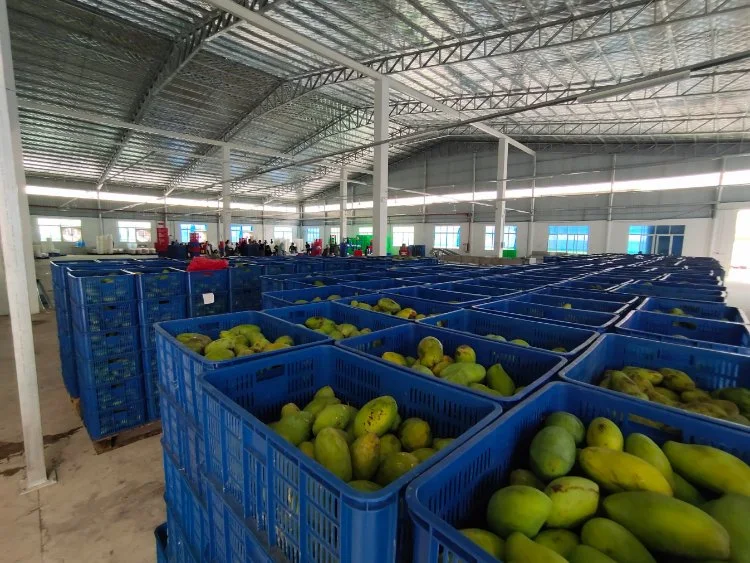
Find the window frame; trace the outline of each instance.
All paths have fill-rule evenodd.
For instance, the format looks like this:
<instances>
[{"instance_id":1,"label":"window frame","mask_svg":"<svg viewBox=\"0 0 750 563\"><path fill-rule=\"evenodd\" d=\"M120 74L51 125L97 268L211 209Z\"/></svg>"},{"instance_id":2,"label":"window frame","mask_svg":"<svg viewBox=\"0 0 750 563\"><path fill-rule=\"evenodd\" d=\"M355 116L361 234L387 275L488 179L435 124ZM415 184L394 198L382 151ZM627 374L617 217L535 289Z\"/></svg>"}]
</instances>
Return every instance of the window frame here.
<instances>
[{"instance_id":1,"label":"window frame","mask_svg":"<svg viewBox=\"0 0 750 563\"><path fill-rule=\"evenodd\" d=\"M662 225L630 224L628 229L626 253L631 255L638 254L639 250L642 254L658 254L657 250L660 238L669 238L669 250L667 255L674 256L681 256L684 245L684 238L686 229L686 225ZM679 253L675 255L674 251L679 247ZM635 244L638 245L636 249Z\"/></svg>"},{"instance_id":2,"label":"window frame","mask_svg":"<svg viewBox=\"0 0 750 563\"><path fill-rule=\"evenodd\" d=\"M393 246L399 248L405 243L407 247L415 245L415 227L412 225L394 225L392 228L392 236Z\"/></svg>"},{"instance_id":3,"label":"window frame","mask_svg":"<svg viewBox=\"0 0 750 563\"><path fill-rule=\"evenodd\" d=\"M504 243L503 250L516 250L518 227L517 225L504 225ZM485 225L485 230L484 251L494 251L495 237L495 225ZM488 247L488 242L491 245ZM510 243L512 239L512 245Z\"/></svg>"},{"instance_id":4,"label":"window frame","mask_svg":"<svg viewBox=\"0 0 750 563\"><path fill-rule=\"evenodd\" d=\"M433 235L433 248L455 250L459 250L461 247L461 225L435 225ZM455 246L449 245L450 237L455 237ZM441 246L442 243L446 244ZM443 240L439 240L440 237Z\"/></svg>"},{"instance_id":5,"label":"window frame","mask_svg":"<svg viewBox=\"0 0 750 563\"><path fill-rule=\"evenodd\" d=\"M241 239L244 238L248 241L254 234L254 226L247 224L230 224L230 242L233 244L238 244ZM249 233L251 236L242 236Z\"/></svg>"},{"instance_id":6,"label":"window frame","mask_svg":"<svg viewBox=\"0 0 750 563\"><path fill-rule=\"evenodd\" d=\"M208 232L208 228L207 224L179 223L180 237L180 243L190 243L190 234L194 232L199 233L198 242L202 243L208 240L207 234ZM195 227L197 227L204 227L201 229ZM199 236L201 232L203 236Z\"/></svg>"},{"instance_id":7,"label":"window frame","mask_svg":"<svg viewBox=\"0 0 750 563\"><path fill-rule=\"evenodd\" d=\"M340 227L332 227L330 228L329 237L329 241L331 237L335 237L335 241L338 245L341 241L340 242L341 235L341 231Z\"/></svg>"},{"instance_id":8,"label":"window frame","mask_svg":"<svg viewBox=\"0 0 750 563\"><path fill-rule=\"evenodd\" d=\"M49 238L53 242L63 242L75 244L83 240L82 233L82 221L78 219L43 217L37 217L37 230L39 234L41 242L45 242ZM45 236L43 231L51 236Z\"/></svg>"},{"instance_id":9,"label":"window frame","mask_svg":"<svg viewBox=\"0 0 750 563\"><path fill-rule=\"evenodd\" d=\"M587 255L589 251L590 225L548 225L548 239L547 252L551 254L566 254ZM563 239L565 243L564 248L560 248L560 243ZM583 249L576 248L583 245Z\"/></svg>"},{"instance_id":10,"label":"window frame","mask_svg":"<svg viewBox=\"0 0 750 563\"><path fill-rule=\"evenodd\" d=\"M120 243L139 244L146 244L152 242L152 223L149 221L117 221L118 239ZM123 239L123 230L128 234ZM141 236L139 240L139 232L141 232ZM143 236L144 232L148 236Z\"/></svg>"},{"instance_id":11,"label":"window frame","mask_svg":"<svg viewBox=\"0 0 750 563\"><path fill-rule=\"evenodd\" d=\"M292 226L279 225L275 226L274 225L273 238L274 241L285 240L293 240L294 236L294 231ZM285 234L279 235L278 233L282 232ZM288 237L285 235L288 231Z\"/></svg>"},{"instance_id":12,"label":"window frame","mask_svg":"<svg viewBox=\"0 0 750 563\"><path fill-rule=\"evenodd\" d=\"M317 239L322 239L320 232L322 227L318 226L311 226L309 227L305 227L305 242L312 245ZM314 231L316 235L311 237L310 233Z\"/></svg>"},{"instance_id":13,"label":"window frame","mask_svg":"<svg viewBox=\"0 0 750 563\"><path fill-rule=\"evenodd\" d=\"M374 236L374 227L372 226L360 226L362 227L358 227L358 231L357 231L359 236Z\"/></svg>"}]
</instances>

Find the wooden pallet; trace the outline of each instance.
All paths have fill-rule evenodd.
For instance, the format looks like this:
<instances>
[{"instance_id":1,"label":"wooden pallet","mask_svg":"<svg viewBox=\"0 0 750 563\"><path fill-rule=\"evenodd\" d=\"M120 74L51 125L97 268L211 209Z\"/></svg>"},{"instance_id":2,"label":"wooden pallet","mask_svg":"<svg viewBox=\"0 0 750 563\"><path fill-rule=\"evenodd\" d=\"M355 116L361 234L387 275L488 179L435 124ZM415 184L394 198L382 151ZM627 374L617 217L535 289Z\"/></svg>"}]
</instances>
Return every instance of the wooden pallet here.
<instances>
[{"instance_id":1,"label":"wooden pallet","mask_svg":"<svg viewBox=\"0 0 750 563\"><path fill-rule=\"evenodd\" d=\"M161 433L162 429L161 420L156 420L137 427L128 429L112 435L96 440L91 439L96 454L104 453ZM80 398L71 398L71 403L76 414L81 418L81 413Z\"/></svg>"}]
</instances>

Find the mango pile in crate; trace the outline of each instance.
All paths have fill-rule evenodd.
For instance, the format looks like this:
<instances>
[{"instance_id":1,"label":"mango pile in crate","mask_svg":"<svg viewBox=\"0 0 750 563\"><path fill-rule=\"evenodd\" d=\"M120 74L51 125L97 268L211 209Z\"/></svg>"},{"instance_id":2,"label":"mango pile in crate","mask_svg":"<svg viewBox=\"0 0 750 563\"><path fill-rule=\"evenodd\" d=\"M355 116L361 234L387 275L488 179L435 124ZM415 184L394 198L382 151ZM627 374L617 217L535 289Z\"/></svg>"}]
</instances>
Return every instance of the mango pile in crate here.
<instances>
[{"instance_id":1,"label":"mango pile in crate","mask_svg":"<svg viewBox=\"0 0 750 563\"><path fill-rule=\"evenodd\" d=\"M710 446L667 441L661 448L646 434L632 433L625 437L613 421L603 417L593 419L587 428L579 418L569 412L557 411L549 415L528 446L527 466L511 471L509 485L496 490L488 501L484 528L467 528L459 531L494 557L505 561L565 563L649 563L692 560L750 562L750 466L730 453Z\"/></svg>"},{"instance_id":2,"label":"mango pile in crate","mask_svg":"<svg viewBox=\"0 0 750 563\"><path fill-rule=\"evenodd\" d=\"M750 389L742 387L719 388L711 392L698 388L694 380L684 371L667 367L656 370L635 366L625 366L618 370L606 370L597 386L627 394L627 395L715 418L750 426Z\"/></svg>"},{"instance_id":3,"label":"mango pile in crate","mask_svg":"<svg viewBox=\"0 0 750 563\"><path fill-rule=\"evenodd\" d=\"M401 421L396 400L388 395L377 397L358 408L341 402L329 385L318 390L311 401L301 409L292 402L281 407L280 420L268 424L274 431L355 489L367 492L378 490L396 480L449 444L453 439L433 437L430 425L424 420L414 417Z\"/></svg>"},{"instance_id":4,"label":"mango pile in crate","mask_svg":"<svg viewBox=\"0 0 750 563\"><path fill-rule=\"evenodd\" d=\"M188 348L212 361L219 361L287 348L295 345L292 336L282 335L272 342L265 337L258 325L250 324L242 324L220 332L218 339L213 340L209 336L198 333L183 333L176 335L176 339Z\"/></svg>"}]
</instances>

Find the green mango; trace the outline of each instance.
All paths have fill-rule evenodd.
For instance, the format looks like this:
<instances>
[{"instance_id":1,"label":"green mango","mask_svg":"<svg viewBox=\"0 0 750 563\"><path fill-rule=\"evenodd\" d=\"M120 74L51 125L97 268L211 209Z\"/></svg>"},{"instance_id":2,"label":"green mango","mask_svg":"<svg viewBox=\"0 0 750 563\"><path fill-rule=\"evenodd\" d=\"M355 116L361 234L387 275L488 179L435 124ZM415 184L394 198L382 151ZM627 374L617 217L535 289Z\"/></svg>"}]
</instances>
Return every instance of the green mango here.
<instances>
[{"instance_id":1,"label":"green mango","mask_svg":"<svg viewBox=\"0 0 750 563\"><path fill-rule=\"evenodd\" d=\"M536 543L520 532L513 532L506 540L504 561L511 563L567 563L566 559L551 549Z\"/></svg>"},{"instance_id":2,"label":"green mango","mask_svg":"<svg viewBox=\"0 0 750 563\"><path fill-rule=\"evenodd\" d=\"M525 469L516 469L510 473L510 485L521 485L530 486L538 489L544 491L546 485L540 480L539 480L533 472Z\"/></svg>"},{"instance_id":3,"label":"green mango","mask_svg":"<svg viewBox=\"0 0 750 563\"><path fill-rule=\"evenodd\" d=\"M489 529L502 538L506 538L514 532L520 532L531 538L538 534L550 514L552 507L552 500L541 491L532 487L512 485L498 490L491 497L487 507L486 518Z\"/></svg>"},{"instance_id":4,"label":"green mango","mask_svg":"<svg viewBox=\"0 0 750 563\"><path fill-rule=\"evenodd\" d=\"M580 541L577 535L569 530L561 529L546 529L541 532L534 538L534 542L551 550L566 558L567 558L576 546L579 545Z\"/></svg>"},{"instance_id":5,"label":"green mango","mask_svg":"<svg viewBox=\"0 0 750 563\"><path fill-rule=\"evenodd\" d=\"M419 464L419 460L413 454L406 452L397 452L387 455L381 462L376 475L376 482L382 486L386 486L395 481L415 467Z\"/></svg>"},{"instance_id":6,"label":"green mango","mask_svg":"<svg viewBox=\"0 0 750 563\"><path fill-rule=\"evenodd\" d=\"M402 423L398 431L398 435L404 450L410 452L418 449L430 447L432 440L431 430L429 424L425 421L419 418L409 418Z\"/></svg>"},{"instance_id":7,"label":"green mango","mask_svg":"<svg viewBox=\"0 0 750 563\"><path fill-rule=\"evenodd\" d=\"M297 412L284 417L272 426L275 432L291 443L296 446L309 439L311 435L312 419L312 415L307 412Z\"/></svg>"},{"instance_id":8,"label":"green mango","mask_svg":"<svg viewBox=\"0 0 750 563\"><path fill-rule=\"evenodd\" d=\"M596 549L620 563L656 563L656 561L643 544L629 531L623 526L612 520L604 518L593 518L585 523L581 531L581 542Z\"/></svg>"},{"instance_id":9,"label":"green mango","mask_svg":"<svg viewBox=\"0 0 750 563\"><path fill-rule=\"evenodd\" d=\"M380 461L381 461L390 454L400 452L402 451L402 446L400 440L394 435L389 433L384 435L380 438Z\"/></svg>"},{"instance_id":10,"label":"green mango","mask_svg":"<svg viewBox=\"0 0 750 563\"><path fill-rule=\"evenodd\" d=\"M352 467L352 462L348 445L346 440L345 433L340 430L331 427L322 429L316 438L314 447L315 459L323 466L345 482L351 481L353 472Z\"/></svg>"},{"instance_id":11,"label":"green mango","mask_svg":"<svg viewBox=\"0 0 750 563\"><path fill-rule=\"evenodd\" d=\"M303 408L303 411L311 413L313 416L317 416L326 406L332 405L339 404L340 400L334 397L318 397L315 398Z\"/></svg>"},{"instance_id":12,"label":"green mango","mask_svg":"<svg viewBox=\"0 0 750 563\"><path fill-rule=\"evenodd\" d=\"M557 426L548 426L539 431L532 440L529 451L531 468L537 476L544 481L567 475L574 465L576 457L576 447L574 437L566 430Z\"/></svg>"},{"instance_id":13,"label":"green mango","mask_svg":"<svg viewBox=\"0 0 750 563\"><path fill-rule=\"evenodd\" d=\"M222 361L234 358L235 356L233 351L229 349L216 349L205 354L205 359L212 361Z\"/></svg>"},{"instance_id":14,"label":"green mango","mask_svg":"<svg viewBox=\"0 0 750 563\"><path fill-rule=\"evenodd\" d=\"M347 405L339 404L329 404L322 409L315 417L312 429L313 435L317 436L322 429L330 427L342 430L346 428L350 420L351 412Z\"/></svg>"},{"instance_id":15,"label":"green mango","mask_svg":"<svg viewBox=\"0 0 750 563\"><path fill-rule=\"evenodd\" d=\"M437 453L435 449L427 447L421 448L410 452L418 459L420 463L428 459Z\"/></svg>"},{"instance_id":16,"label":"green mango","mask_svg":"<svg viewBox=\"0 0 750 563\"><path fill-rule=\"evenodd\" d=\"M599 551L587 545L578 545L573 549L568 558L569 563L618 563L618 562Z\"/></svg>"},{"instance_id":17,"label":"green mango","mask_svg":"<svg viewBox=\"0 0 750 563\"><path fill-rule=\"evenodd\" d=\"M440 378L452 381L456 378L460 378L461 381L466 380L466 385L473 383L479 383L485 379L486 373L484 366L474 363L458 362L458 361L445 367L440 374Z\"/></svg>"},{"instance_id":18,"label":"green mango","mask_svg":"<svg viewBox=\"0 0 750 563\"><path fill-rule=\"evenodd\" d=\"M382 489L382 486L367 480L355 480L348 483L351 487L361 492L365 492L365 493L378 491Z\"/></svg>"},{"instance_id":19,"label":"green mango","mask_svg":"<svg viewBox=\"0 0 750 563\"><path fill-rule=\"evenodd\" d=\"M562 411L550 413L545 420L545 426L558 426L565 429L573 436L576 446L581 445L584 441L586 429L582 421L577 417L570 413Z\"/></svg>"},{"instance_id":20,"label":"green mango","mask_svg":"<svg viewBox=\"0 0 750 563\"><path fill-rule=\"evenodd\" d=\"M504 541L496 535L489 531L477 528L466 528L458 531L463 535L493 557L499 560L503 559L504 551Z\"/></svg>"},{"instance_id":21,"label":"green mango","mask_svg":"<svg viewBox=\"0 0 750 563\"><path fill-rule=\"evenodd\" d=\"M708 502L700 508L710 515L726 529L730 536L731 550L729 561L733 563L750 563L750 529L747 520L750 515L750 497L737 494L726 494L718 499Z\"/></svg>"},{"instance_id":22,"label":"green mango","mask_svg":"<svg viewBox=\"0 0 750 563\"><path fill-rule=\"evenodd\" d=\"M369 432L382 436L389 431L398 413L397 404L394 398L386 395L374 399L365 404L356 415L353 429L356 437L359 437Z\"/></svg>"},{"instance_id":23,"label":"green mango","mask_svg":"<svg viewBox=\"0 0 750 563\"><path fill-rule=\"evenodd\" d=\"M380 439L376 434L368 433L354 440L350 447L350 451L352 463L353 477L356 480L369 480L373 478L378 469L380 461Z\"/></svg>"},{"instance_id":24,"label":"green mango","mask_svg":"<svg viewBox=\"0 0 750 563\"><path fill-rule=\"evenodd\" d=\"M512 396L515 392L515 384L513 380L499 362L490 367L486 375L486 385L505 396Z\"/></svg>"}]
</instances>

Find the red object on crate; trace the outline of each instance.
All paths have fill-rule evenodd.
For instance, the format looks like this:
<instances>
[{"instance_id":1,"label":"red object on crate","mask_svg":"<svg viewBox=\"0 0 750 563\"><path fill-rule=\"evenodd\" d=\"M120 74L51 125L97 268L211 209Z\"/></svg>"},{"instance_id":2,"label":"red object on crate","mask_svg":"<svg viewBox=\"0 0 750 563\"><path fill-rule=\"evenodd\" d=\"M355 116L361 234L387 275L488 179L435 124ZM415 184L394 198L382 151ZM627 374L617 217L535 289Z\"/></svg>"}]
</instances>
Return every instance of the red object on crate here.
<instances>
[{"instance_id":1,"label":"red object on crate","mask_svg":"<svg viewBox=\"0 0 750 563\"><path fill-rule=\"evenodd\" d=\"M169 245L169 231L167 227L163 226L157 226L157 241L155 245L155 249L159 252L166 252ZM161 222L160 225L164 225Z\"/></svg>"},{"instance_id":2,"label":"red object on crate","mask_svg":"<svg viewBox=\"0 0 750 563\"><path fill-rule=\"evenodd\" d=\"M215 259L199 256L193 258L188 266L187 270L188 272L197 271L219 270L228 269L228 261L221 259Z\"/></svg>"}]
</instances>

